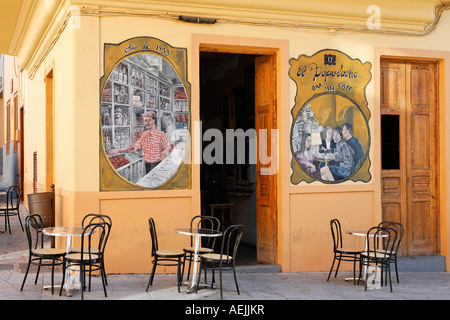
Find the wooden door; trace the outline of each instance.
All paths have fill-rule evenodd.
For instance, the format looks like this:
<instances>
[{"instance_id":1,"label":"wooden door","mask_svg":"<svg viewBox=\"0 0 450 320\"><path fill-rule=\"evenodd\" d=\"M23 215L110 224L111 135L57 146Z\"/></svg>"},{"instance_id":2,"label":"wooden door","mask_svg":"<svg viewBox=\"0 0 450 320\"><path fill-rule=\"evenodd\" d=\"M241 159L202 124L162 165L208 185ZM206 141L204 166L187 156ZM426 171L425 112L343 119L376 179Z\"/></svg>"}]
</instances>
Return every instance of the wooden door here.
<instances>
[{"instance_id":1,"label":"wooden door","mask_svg":"<svg viewBox=\"0 0 450 320\"><path fill-rule=\"evenodd\" d=\"M391 220L401 222L405 228L405 232L401 250L401 255L431 255L439 253L438 200L438 177L439 173L437 148L438 144L437 105L437 64L432 62L387 60L381 62L381 112L382 122L391 116L391 128L382 129L382 144L390 139L383 136L398 134L398 163L386 168L387 154L382 155L382 196L383 220ZM382 146L384 153L389 150Z\"/></svg>"},{"instance_id":2,"label":"wooden door","mask_svg":"<svg viewBox=\"0 0 450 320\"><path fill-rule=\"evenodd\" d=\"M256 167L257 184L256 191L256 220L257 242L257 259L258 263L273 264L277 263L277 215L276 170L274 170L274 163L267 163L261 159L260 154L271 156L277 150L272 150L272 146L271 139L273 138L271 130L276 128L276 118L275 55L265 55L255 59L255 128L257 133L258 151L258 159ZM261 135L261 130L267 129L267 136ZM271 174L267 174L264 170L269 170L270 166L272 170ZM260 139L266 138L266 143L260 143ZM267 150L260 150L266 146Z\"/></svg>"}]
</instances>

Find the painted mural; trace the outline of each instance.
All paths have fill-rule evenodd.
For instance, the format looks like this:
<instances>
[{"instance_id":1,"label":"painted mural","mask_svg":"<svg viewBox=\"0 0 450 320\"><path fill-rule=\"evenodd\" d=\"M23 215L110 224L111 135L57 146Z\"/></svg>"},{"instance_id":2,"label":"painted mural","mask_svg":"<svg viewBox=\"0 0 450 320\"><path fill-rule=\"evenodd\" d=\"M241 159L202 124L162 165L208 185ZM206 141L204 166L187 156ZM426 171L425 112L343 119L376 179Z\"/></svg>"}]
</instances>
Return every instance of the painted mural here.
<instances>
[{"instance_id":1,"label":"painted mural","mask_svg":"<svg viewBox=\"0 0 450 320\"><path fill-rule=\"evenodd\" d=\"M363 63L357 59L353 59L339 51L326 49L318 52L312 56L301 55L298 59L291 59L289 75L297 83L297 93L295 101L295 105L292 109L293 122L291 128L291 150L293 158L291 164L292 169L291 182L296 185L302 181L310 182L319 181L326 183L339 183L347 180L368 182L371 178L369 153L371 141L368 121L370 116L365 93L365 89L371 78L370 70L371 66L370 62Z\"/></svg>"},{"instance_id":2,"label":"painted mural","mask_svg":"<svg viewBox=\"0 0 450 320\"><path fill-rule=\"evenodd\" d=\"M101 128L100 173L101 190L179 189L190 187L190 168L187 164L190 111L189 104L190 87L186 79L186 50L175 48L155 38L144 37L130 39L118 45L105 45L105 75L101 80L101 91L100 114Z\"/></svg>"}]
</instances>

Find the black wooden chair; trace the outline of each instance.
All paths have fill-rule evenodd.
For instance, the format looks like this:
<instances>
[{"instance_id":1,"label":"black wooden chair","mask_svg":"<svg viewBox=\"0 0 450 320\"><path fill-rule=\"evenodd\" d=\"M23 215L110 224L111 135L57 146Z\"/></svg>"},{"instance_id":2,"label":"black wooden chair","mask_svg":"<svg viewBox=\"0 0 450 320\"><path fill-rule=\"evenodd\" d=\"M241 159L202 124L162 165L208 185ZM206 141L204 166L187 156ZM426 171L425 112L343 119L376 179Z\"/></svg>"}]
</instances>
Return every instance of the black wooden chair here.
<instances>
[{"instance_id":1,"label":"black wooden chair","mask_svg":"<svg viewBox=\"0 0 450 320\"><path fill-rule=\"evenodd\" d=\"M361 278L362 268L364 266L368 268L372 265L376 266L376 270L380 268L381 285L383 285L383 274L386 274L386 283L388 276L390 285L390 290L392 293L392 285L390 268L391 260L391 255L397 242L397 232L395 228L385 227L380 227L376 226L371 228L367 233L366 240L366 250L361 253L360 266L360 274L359 278ZM369 280L366 280L365 290L367 290Z\"/></svg>"},{"instance_id":2,"label":"black wooden chair","mask_svg":"<svg viewBox=\"0 0 450 320\"><path fill-rule=\"evenodd\" d=\"M236 256L239 246L244 230L242 225L232 225L225 230L222 236L221 248L219 253L207 253L201 255L201 261L200 274L202 269L206 272L206 270L212 270L211 288L213 288L215 280L215 270L219 269L220 279L219 278L220 288L220 299L224 298L223 297L222 272L225 269L232 269L233 274L238 296L240 293L235 270ZM199 285L200 277L199 275L197 286L197 291Z\"/></svg>"},{"instance_id":3,"label":"black wooden chair","mask_svg":"<svg viewBox=\"0 0 450 320\"><path fill-rule=\"evenodd\" d=\"M220 231L220 221L218 218L211 216L205 216L199 215L192 218L190 224L190 228L200 228L213 230ZM193 261L194 253L194 236L190 236L190 246L183 249L184 253L183 264L182 277L183 279L185 265L186 261L189 261L187 277L188 281L191 270L191 265ZM204 237L202 241L201 245L199 249L199 254L211 253L214 252L216 237Z\"/></svg>"},{"instance_id":4,"label":"black wooden chair","mask_svg":"<svg viewBox=\"0 0 450 320\"><path fill-rule=\"evenodd\" d=\"M397 240L394 248L390 255L391 261L392 262L394 263L395 267L397 282L398 284L399 282L398 267L397 262L397 258L400 247L400 245L404 232L404 228L402 224L398 222L388 221L381 221L378 226L381 227L391 227L396 229L397 233Z\"/></svg>"},{"instance_id":5,"label":"black wooden chair","mask_svg":"<svg viewBox=\"0 0 450 320\"><path fill-rule=\"evenodd\" d=\"M64 256L63 273L63 280L61 285L60 294L61 295L64 284L67 268L70 268L74 266L78 266L80 270L81 286L81 299L84 300L85 282L85 278L86 272L90 272L99 266L103 259L103 255L107 242L107 236L109 233L110 226L108 222L102 221L96 221L85 226L81 238L81 248L80 252L70 253ZM101 276L105 297L107 297L105 278L103 275ZM99 271L104 272L101 267Z\"/></svg>"},{"instance_id":6,"label":"black wooden chair","mask_svg":"<svg viewBox=\"0 0 450 320\"><path fill-rule=\"evenodd\" d=\"M182 282L181 273L182 259L184 256L184 252L181 250L163 249L159 249L158 239L157 237L156 226L153 218L149 218L149 229L151 237L151 255L153 258L153 265L151 275L146 290L147 292L151 284L152 285L155 272L157 265L164 266L177 266L177 282L178 292L180 292L181 280Z\"/></svg>"},{"instance_id":7,"label":"black wooden chair","mask_svg":"<svg viewBox=\"0 0 450 320\"><path fill-rule=\"evenodd\" d=\"M38 267L35 280L35 284L37 283L41 266L52 266L52 272L51 281L52 287L52 295L54 292L54 269L56 265L63 265L63 258L66 253L65 249L49 248L44 248L44 239L42 231L43 227L43 222L41 216L37 214L27 215L25 219L25 227L29 250L29 256L27 268L20 291L22 291L31 265L37 265Z\"/></svg>"},{"instance_id":8,"label":"black wooden chair","mask_svg":"<svg viewBox=\"0 0 450 320\"><path fill-rule=\"evenodd\" d=\"M333 253L334 255L332 265L328 276L327 281L329 281L335 262L338 261L335 273L335 277L337 277L338 271L341 261L348 261L353 262L353 275L354 285L356 285L356 262L361 260L361 255L362 249L350 248L346 248L343 246L343 242L341 225L338 219L333 219L330 221L330 225L333 242Z\"/></svg>"},{"instance_id":9,"label":"black wooden chair","mask_svg":"<svg viewBox=\"0 0 450 320\"><path fill-rule=\"evenodd\" d=\"M8 188L6 196L6 206L0 207L0 216L5 216L5 232L8 228L11 235L10 216L18 216L19 221L23 232L24 228L20 216L19 207L22 195L22 185L16 185Z\"/></svg>"},{"instance_id":10,"label":"black wooden chair","mask_svg":"<svg viewBox=\"0 0 450 320\"><path fill-rule=\"evenodd\" d=\"M89 289L91 286L91 279L92 271L100 271L100 275L104 278L105 284L108 285L107 276L105 270L104 262L104 258L105 252L100 250L100 248L91 247L91 253L98 254L98 258L96 262L90 265L89 280ZM109 227L107 228L107 232L104 239L105 245L108 240L111 231L112 225L112 220L109 216L102 214L91 213L84 216L82 220L82 225L83 227L92 223L105 222L109 224ZM80 247L76 248L72 248L70 253L77 253L81 252L81 248Z\"/></svg>"}]
</instances>

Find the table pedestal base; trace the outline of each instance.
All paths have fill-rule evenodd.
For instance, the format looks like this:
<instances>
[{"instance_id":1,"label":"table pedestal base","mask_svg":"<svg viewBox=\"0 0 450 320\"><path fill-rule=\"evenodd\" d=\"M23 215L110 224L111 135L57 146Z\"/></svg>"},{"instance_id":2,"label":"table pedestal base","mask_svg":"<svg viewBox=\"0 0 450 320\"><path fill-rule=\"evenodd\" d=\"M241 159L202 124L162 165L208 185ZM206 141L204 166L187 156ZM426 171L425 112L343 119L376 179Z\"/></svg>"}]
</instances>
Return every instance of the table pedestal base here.
<instances>
[{"instance_id":1,"label":"table pedestal base","mask_svg":"<svg viewBox=\"0 0 450 320\"><path fill-rule=\"evenodd\" d=\"M182 284L188 286L187 293L192 293L196 291L198 285L198 288L211 288L211 284L203 283L195 284L191 284L191 282L185 282ZM216 287L215 283L214 285L213 283L213 289L217 288Z\"/></svg>"}]
</instances>

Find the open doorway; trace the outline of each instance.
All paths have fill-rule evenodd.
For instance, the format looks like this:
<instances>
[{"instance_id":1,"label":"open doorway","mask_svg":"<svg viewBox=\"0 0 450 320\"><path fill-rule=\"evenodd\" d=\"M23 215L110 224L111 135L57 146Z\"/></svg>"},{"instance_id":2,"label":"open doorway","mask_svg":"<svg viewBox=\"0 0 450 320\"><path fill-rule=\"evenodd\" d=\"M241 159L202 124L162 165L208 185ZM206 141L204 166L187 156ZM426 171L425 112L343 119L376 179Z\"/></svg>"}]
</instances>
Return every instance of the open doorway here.
<instances>
[{"instance_id":1,"label":"open doorway","mask_svg":"<svg viewBox=\"0 0 450 320\"><path fill-rule=\"evenodd\" d=\"M256 55L248 54L208 52L200 52L200 117L203 133L210 129L218 129L222 134L225 147L226 129L241 129L245 131L255 128L255 61ZM238 254L237 264L244 265L257 264L256 200L256 164L251 164L248 158L249 151L246 139L245 163L230 163L226 161L226 147L223 148L223 163L206 164L204 160L201 166L201 196L202 214L209 215L213 207L218 208L215 213L221 219L224 226L232 224L244 224L245 231ZM209 141L203 141L203 151L215 140Z\"/></svg>"}]
</instances>

